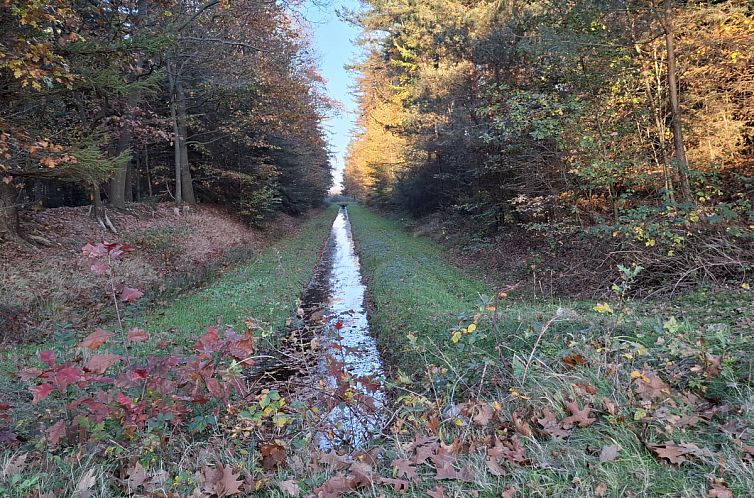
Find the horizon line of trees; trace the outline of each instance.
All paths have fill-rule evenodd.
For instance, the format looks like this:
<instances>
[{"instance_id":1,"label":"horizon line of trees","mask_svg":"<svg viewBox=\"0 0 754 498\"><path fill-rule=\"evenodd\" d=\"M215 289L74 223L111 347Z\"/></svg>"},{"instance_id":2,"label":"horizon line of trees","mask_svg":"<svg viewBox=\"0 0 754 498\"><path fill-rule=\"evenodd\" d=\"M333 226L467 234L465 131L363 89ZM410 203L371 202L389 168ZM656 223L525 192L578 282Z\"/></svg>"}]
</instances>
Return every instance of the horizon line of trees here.
<instances>
[{"instance_id":1,"label":"horizon line of trees","mask_svg":"<svg viewBox=\"0 0 754 498\"><path fill-rule=\"evenodd\" d=\"M18 225L19 208L92 204L92 214L102 226L115 231L105 207L121 209L129 202L151 199L193 204L199 201L222 203L255 224L277 210L297 214L321 202L331 184L330 161L322 123L335 107L328 97L294 0L109 0L103 3L74 0L6 0L0 2L0 190L0 239L23 236Z\"/></svg>"}]
</instances>

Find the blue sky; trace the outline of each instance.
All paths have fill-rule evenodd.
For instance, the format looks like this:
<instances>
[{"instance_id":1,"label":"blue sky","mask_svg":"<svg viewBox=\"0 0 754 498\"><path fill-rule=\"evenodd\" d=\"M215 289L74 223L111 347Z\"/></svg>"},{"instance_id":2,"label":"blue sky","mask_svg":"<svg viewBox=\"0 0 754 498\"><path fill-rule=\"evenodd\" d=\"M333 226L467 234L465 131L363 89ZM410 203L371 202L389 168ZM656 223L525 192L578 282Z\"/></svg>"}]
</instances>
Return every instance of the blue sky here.
<instances>
[{"instance_id":1,"label":"blue sky","mask_svg":"<svg viewBox=\"0 0 754 498\"><path fill-rule=\"evenodd\" d=\"M357 28L339 19L336 13L338 9L355 9L359 7L359 0L308 0L302 9L302 13L311 24L314 48L319 55L321 72L327 82L327 88L330 97L342 103L344 110L325 123L333 156L334 178L335 188L339 187L342 177L344 158L354 125L356 113L356 104L352 95L353 77L343 66L355 62L358 56L359 50L355 43L360 31Z\"/></svg>"}]
</instances>

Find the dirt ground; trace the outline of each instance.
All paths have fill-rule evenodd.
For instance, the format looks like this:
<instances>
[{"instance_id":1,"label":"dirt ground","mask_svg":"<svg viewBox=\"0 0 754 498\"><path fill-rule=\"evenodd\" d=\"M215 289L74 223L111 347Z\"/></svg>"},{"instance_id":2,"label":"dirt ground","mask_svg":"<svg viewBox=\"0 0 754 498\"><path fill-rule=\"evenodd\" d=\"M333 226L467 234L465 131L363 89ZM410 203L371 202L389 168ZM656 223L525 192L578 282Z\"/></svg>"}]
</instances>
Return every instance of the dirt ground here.
<instances>
[{"instance_id":1,"label":"dirt ground","mask_svg":"<svg viewBox=\"0 0 754 498\"><path fill-rule=\"evenodd\" d=\"M122 211L110 211L109 215L119 234L114 234L103 229L88 215L88 207L58 208L22 214L21 225L23 232L49 240L50 246L36 246L13 242L0 243L0 344L34 341L55 332L55 328L64 325L79 327L87 325L108 300L108 280L104 277L93 274L81 250L86 243L104 241L127 244L133 247L133 253L113 266L116 283L143 290L165 290L167 283L182 275L190 277L214 265L240 259L260 249L270 240L292 232L298 224L295 218L282 214L263 231L251 228L216 206L198 206L179 214L176 207L168 203L156 205L134 204Z\"/></svg>"}]
</instances>

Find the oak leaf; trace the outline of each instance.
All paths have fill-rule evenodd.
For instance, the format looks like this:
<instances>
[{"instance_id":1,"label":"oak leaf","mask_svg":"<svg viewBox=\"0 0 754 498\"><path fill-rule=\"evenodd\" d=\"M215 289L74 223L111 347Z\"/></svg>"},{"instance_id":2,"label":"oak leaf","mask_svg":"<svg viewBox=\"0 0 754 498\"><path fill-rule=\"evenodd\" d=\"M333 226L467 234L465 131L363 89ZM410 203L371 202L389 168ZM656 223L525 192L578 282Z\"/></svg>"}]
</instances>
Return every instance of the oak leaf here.
<instances>
[{"instance_id":1,"label":"oak leaf","mask_svg":"<svg viewBox=\"0 0 754 498\"><path fill-rule=\"evenodd\" d=\"M277 483L282 492L287 496L292 497L298 497L301 491L299 485L293 480L284 480L286 481L281 481Z\"/></svg>"},{"instance_id":2,"label":"oak leaf","mask_svg":"<svg viewBox=\"0 0 754 498\"><path fill-rule=\"evenodd\" d=\"M427 491L427 495L431 498L449 498L444 489L441 485L437 485L435 488Z\"/></svg>"},{"instance_id":3,"label":"oak leaf","mask_svg":"<svg viewBox=\"0 0 754 498\"><path fill-rule=\"evenodd\" d=\"M599 459L603 463L612 461L616 459L618 454L622 446L614 444L615 445L607 445L602 448Z\"/></svg>"},{"instance_id":4,"label":"oak leaf","mask_svg":"<svg viewBox=\"0 0 754 498\"><path fill-rule=\"evenodd\" d=\"M565 403L566 408L571 415L562 420L561 424L564 428L568 429L576 425L583 428L587 427L593 424L597 419L589 416L591 412L591 408L587 403L583 409L579 409L578 401L569 401Z\"/></svg>"},{"instance_id":5,"label":"oak leaf","mask_svg":"<svg viewBox=\"0 0 754 498\"><path fill-rule=\"evenodd\" d=\"M398 471L397 474L400 477L405 477L409 479L417 479L418 477L416 468L410 461L402 459L393 459L391 465Z\"/></svg>"}]
</instances>

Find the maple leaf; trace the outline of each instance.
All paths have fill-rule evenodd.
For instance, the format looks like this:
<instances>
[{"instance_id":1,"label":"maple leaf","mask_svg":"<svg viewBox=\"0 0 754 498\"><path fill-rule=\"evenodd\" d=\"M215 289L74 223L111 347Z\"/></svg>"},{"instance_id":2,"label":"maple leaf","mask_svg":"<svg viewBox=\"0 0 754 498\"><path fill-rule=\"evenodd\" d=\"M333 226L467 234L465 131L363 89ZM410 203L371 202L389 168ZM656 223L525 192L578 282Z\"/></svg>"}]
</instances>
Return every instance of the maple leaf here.
<instances>
[{"instance_id":1,"label":"maple leaf","mask_svg":"<svg viewBox=\"0 0 754 498\"><path fill-rule=\"evenodd\" d=\"M391 465L398 471L397 474L400 477L405 477L409 479L418 479L418 476L416 468L410 461L403 459L393 459Z\"/></svg>"},{"instance_id":2,"label":"maple leaf","mask_svg":"<svg viewBox=\"0 0 754 498\"><path fill-rule=\"evenodd\" d=\"M122 356L108 352L101 354L92 356L84 366L84 370L98 374L103 374L111 367L122 360Z\"/></svg>"},{"instance_id":3,"label":"maple leaf","mask_svg":"<svg viewBox=\"0 0 754 498\"><path fill-rule=\"evenodd\" d=\"M143 342L147 341L150 337L149 333L143 329L137 328L133 328L128 331L127 338L128 341L136 343Z\"/></svg>"},{"instance_id":4,"label":"maple leaf","mask_svg":"<svg viewBox=\"0 0 754 498\"><path fill-rule=\"evenodd\" d=\"M54 351L41 351L39 354L40 361L44 362L45 363L51 368L53 368L55 363L55 355Z\"/></svg>"},{"instance_id":5,"label":"maple leaf","mask_svg":"<svg viewBox=\"0 0 754 498\"><path fill-rule=\"evenodd\" d=\"M36 386L31 387L30 390L33 394L33 398L32 403L36 404L48 397L55 389L51 384L47 383L43 383Z\"/></svg>"},{"instance_id":6,"label":"maple leaf","mask_svg":"<svg viewBox=\"0 0 754 498\"><path fill-rule=\"evenodd\" d=\"M128 287L124 287L121 293L121 302L127 303L135 301L142 297L145 294L137 289Z\"/></svg>"},{"instance_id":7,"label":"maple leaf","mask_svg":"<svg viewBox=\"0 0 754 498\"><path fill-rule=\"evenodd\" d=\"M61 438L65 435L66 431L66 424L64 420L60 420L48 428L45 433L46 440L53 446L58 444Z\"/></svg>"},{"instance_id":8,"label":"maple leaf","mask_svg":"<svg viewBox=\"0 0 754 498\"><path fill-rule=\"evenodd\" d=\"M297 497L301 491L299 485L293 480L287 480L285 481L281 481L277 483L282 492L287 496L292 497Z\"/></svg>"},{"instance_id":9,"label":"maple leaf","mask_svg":"<svg viewBox=\"0 0 754 498\"><path fill-rule=\"evenodd\" d=\"M84 373L80 368L69 365L65 365L53 373L52 382L59 391L63 392L70 384L75 384L84 379Z\"/></svg>"},{"instance_id":10,"label":"maple leaf","mask_svg":"<svg viewBox=\"0 0 754 498\"><path fill-rule=\"evenodd\" d=\"M284 446L276 442L273 443L263 444L260 449L262 456L262 465L265 470L270 471L279 467L286 462L286 452Z\"/></svg>"},{"instance_id":11,"label":"maple leaf","mask_svg":"<svg viewBox=\"0 0 754 498\"><path fill-rule=\"evenodd\" d=\"M607 445L602 448L599 459L603 463L612 461L616 459L618 454L621 449L621 445Z\"/></svg>"},{"instance_id":12,"label":"maple leaf","mask_svg":"<svg viewBox=\"0 0 754 498\"><path fill-rule=\"evenodd\" d=\"M79 345L81 347L96 350L111 339L114 335L113 333L105 331L106 330L100 328L96 328L95 331L88 335Z\"/></svg>"},{"instance_id":13,"label":"maple leaf","mask_svg":"<svg viewBox=\"0 0 754 498\"><path fill-rule=\"evenodd\" d=\"M579 404L575 401L569 401L565 403L566 408L571 415L562 420L561 424L564 428L568 429L576 425L583 428L590 426L598 419L590 417L591 408L587 403L583 409L579 409Z\"/></svg>"}]
</instances>

